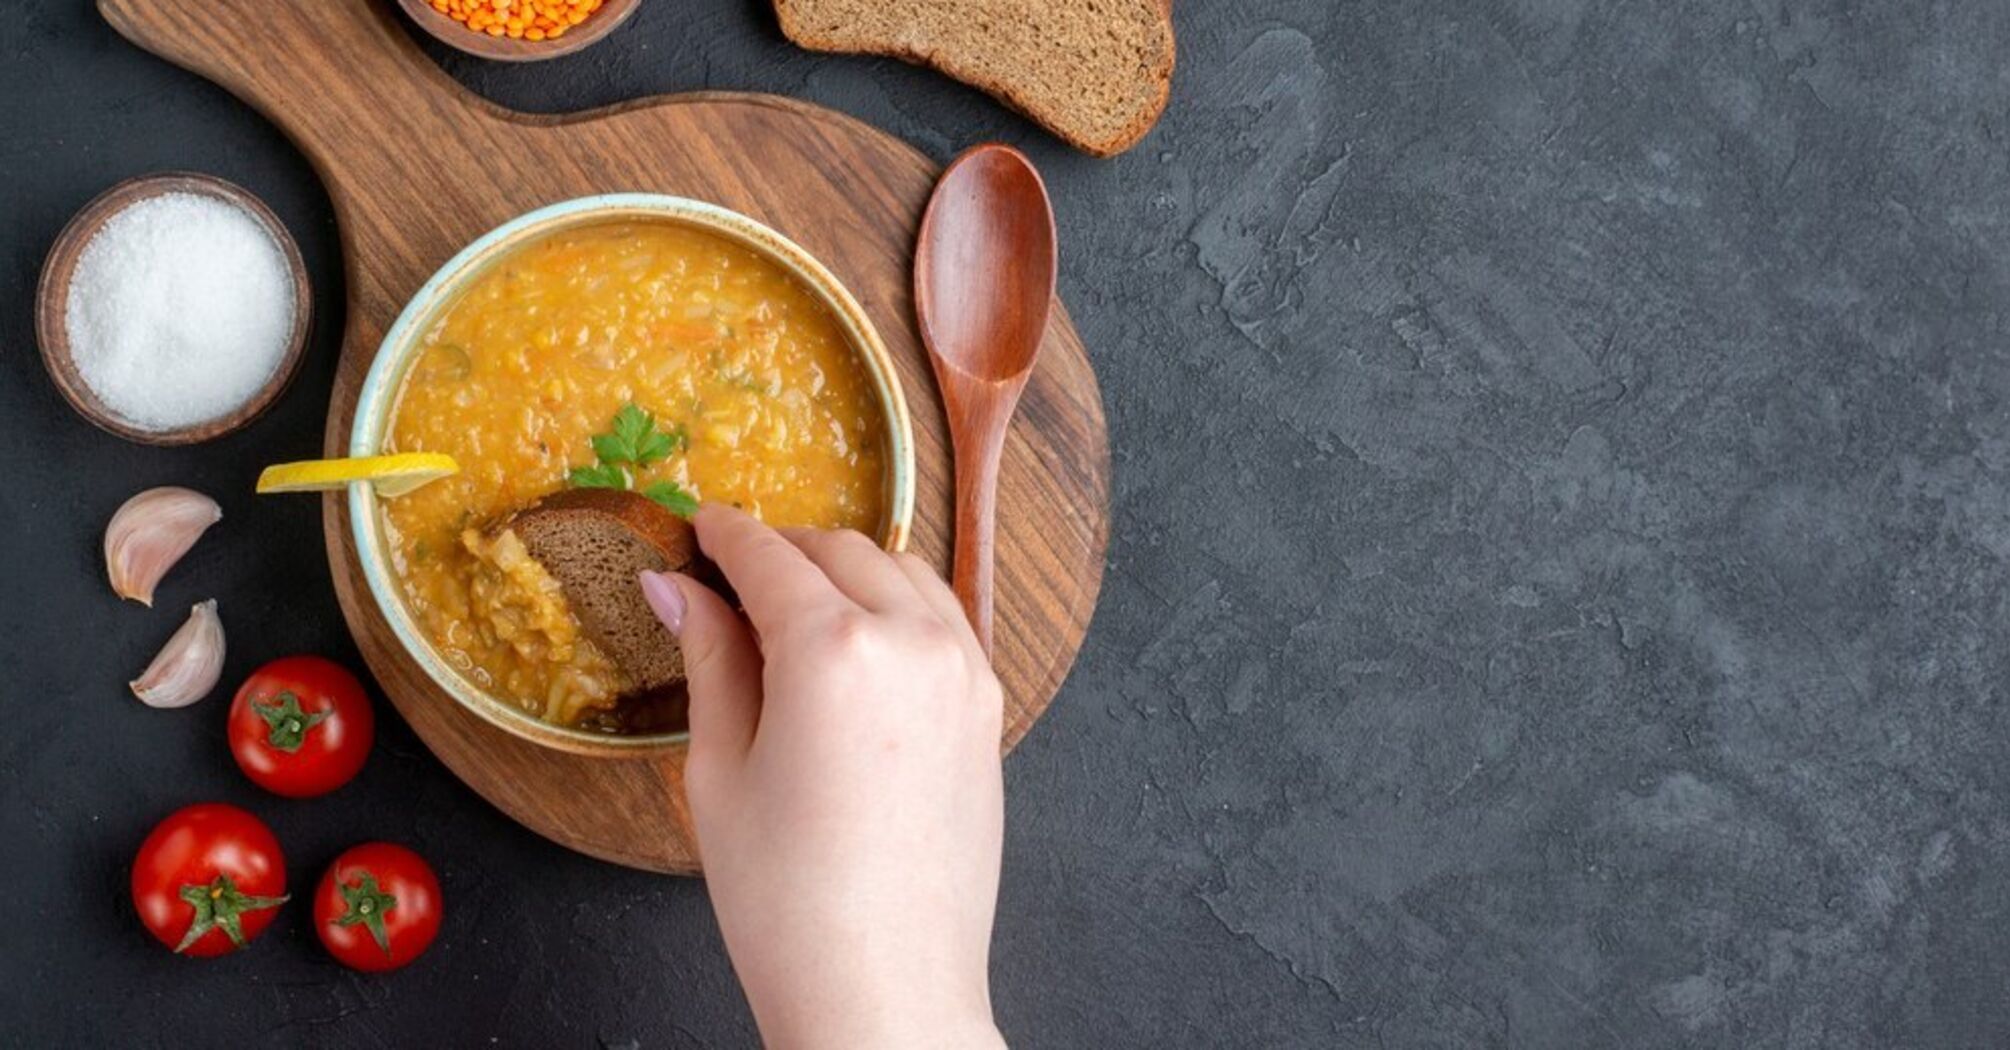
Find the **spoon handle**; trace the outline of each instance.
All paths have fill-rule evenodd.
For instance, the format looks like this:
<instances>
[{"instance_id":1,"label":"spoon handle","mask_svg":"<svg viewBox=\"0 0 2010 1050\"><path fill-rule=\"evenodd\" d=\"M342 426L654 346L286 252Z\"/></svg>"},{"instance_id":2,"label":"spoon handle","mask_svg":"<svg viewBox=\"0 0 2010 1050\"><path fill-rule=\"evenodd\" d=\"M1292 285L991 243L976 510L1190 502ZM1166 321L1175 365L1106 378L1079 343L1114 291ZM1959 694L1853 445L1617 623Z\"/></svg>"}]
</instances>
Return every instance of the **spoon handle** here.
<instances>
[{"instance_id":1,"label":"spoon handle","mask_svg":"<svg viewBox=\"0 0 2010 1050\"><path fill-rule=\"evenodd\" d=\"M996 494L1005 434L1010 415L1009 407L990 424L956 431L958 439L954 441L955 489L953 586L987 658L992 650L996 506Z\"/></svg>"}]
</instances>

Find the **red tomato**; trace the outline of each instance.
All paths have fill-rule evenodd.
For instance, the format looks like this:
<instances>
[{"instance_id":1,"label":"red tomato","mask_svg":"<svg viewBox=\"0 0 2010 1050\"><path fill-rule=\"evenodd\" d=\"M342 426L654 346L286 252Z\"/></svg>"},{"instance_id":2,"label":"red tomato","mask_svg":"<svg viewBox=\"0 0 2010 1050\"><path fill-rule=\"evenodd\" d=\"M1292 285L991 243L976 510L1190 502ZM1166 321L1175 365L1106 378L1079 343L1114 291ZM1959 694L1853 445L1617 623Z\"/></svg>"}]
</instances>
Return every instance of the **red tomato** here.
<instances>
[{"instance_id":1,"label":"red tomato","mask_svg":"<svg viewBox=\"0 0 2010 1050\"><path fill-rule=\"evenodd\" d=\"M363 766L374 739L374 715L370 701L355 676L339 665L315 656L295 656L272 661L254 672L236 694L229 711L228 736L232 753L242 770L258 785L285 797L302 798L325 794L349 782Z\"/></svg>"},{"instance_id":2,"label":"red tomato","mask_svg":"<svg viewBox=\"0 0 2010 1050\"><path fill-rule=\"evenodd\" d=\"M321 880L314 899L314 922L319 938L337 960L355 970L371 972L391 971L414 960L432 943L440 927L443 909L440 884L426 861L410 849L392 843L374 842L355 846L338 857Z\"/></svg>"},{"instance_id":3,"label":"red tomato","mask_svg":"<svg viewBox=\"0 0 2010 1050\"><path fill-rule=\"evenodd\" d=\"M245 946L268 926L285 899L285 867L278 843L268 827L248 812L226 804L204 803L185 807L158 824L143 843L134 862L131 883L133 902L142 922L158 940L182 954L199 957L218 956Z\"/></svg>"}]
</instances>

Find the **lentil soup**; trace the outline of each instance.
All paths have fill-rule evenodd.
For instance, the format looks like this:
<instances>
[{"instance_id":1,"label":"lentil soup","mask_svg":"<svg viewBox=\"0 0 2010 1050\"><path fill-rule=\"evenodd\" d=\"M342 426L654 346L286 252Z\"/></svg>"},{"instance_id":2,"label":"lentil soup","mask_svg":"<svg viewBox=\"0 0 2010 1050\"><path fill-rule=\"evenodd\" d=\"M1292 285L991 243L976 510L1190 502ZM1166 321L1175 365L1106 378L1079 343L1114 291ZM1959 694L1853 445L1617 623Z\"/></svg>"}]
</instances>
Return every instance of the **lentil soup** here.
<instances>
[{"instance_id":1,"label":"lentil soup","mask_svg":"<svg viewBox=\"0 0 2010 1050\"><path fill-rule=\"evenodd\" d=\"M878 536L886 525L888 430L870 374L823 303L778 265L716 234L675 223L640 220L566 228L510 251L449 304L415 351L392 411L385 452L444 452L458 460L462 472L381 504L392 567L414 620L447 661L485 691L557 724L616 733L671 730L620 697L629 686L613 663L582 634L548 574L484 536L481 527L567 484L573 470L596 464L593 440L626 405L637 405L677 440L674 455L625 472L636 490L669 481L699 499L735 503L771 524L855 529Z\"/></svg>"}]
</instances>

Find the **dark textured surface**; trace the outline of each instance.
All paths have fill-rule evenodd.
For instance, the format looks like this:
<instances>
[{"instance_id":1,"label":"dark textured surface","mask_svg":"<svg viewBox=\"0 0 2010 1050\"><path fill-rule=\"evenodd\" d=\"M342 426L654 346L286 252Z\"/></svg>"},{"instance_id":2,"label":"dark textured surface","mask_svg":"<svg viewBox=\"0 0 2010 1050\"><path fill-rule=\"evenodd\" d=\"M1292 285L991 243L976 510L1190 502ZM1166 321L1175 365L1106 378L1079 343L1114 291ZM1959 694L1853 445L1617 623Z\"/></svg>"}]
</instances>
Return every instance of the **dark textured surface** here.
<instances>
[{"instance_id":1,"label":"dark textured surface","mask_svg":"<svg viewBox=\"0 0 2010 1050\"><path fill-rule=\"evenodd\" d=\"M1103 379L1117 472L1112 564L1095 630L1064 695L1008 765L1010 820L994 979L1001 1024L1024 1046L2010 1046L2010 739L2003 572L2010 549L2010 360L2004 352L2010 225L2010 7L1787 0L1601 5L1569 0L1184 5L1172 112L1137 151L1108 164L1075 156L973 93L898 64L794 52L759 2L650 0L632 25L579 58L519 70L448 61L476 89L521 109L560 110L697 87L763 88L830 104L900 133L940 159L985 137L1020 143L1044 166L1061 216L1064 292ZM0 897L0 1044L152 1046L742 1046L753 1036L699 884L630 873L567 854L510 824L443 772L393 716L360 782L312 804L260 797L227 759L220 696L181 713L142 710L122 689L194 599L217 595L233 641L228 680L294 649L354 659L330 594L313 500L251 500L257 465L315 451L335 349L340 278L328 205L310 171L271 129L219 91L125 46L75 0L23 5L0 48L3 295L0 661L0 838L10 862ZM300 385L251 432L195 451L138 450L92 431L65 410L32 353L30 294L42 251L74 208L120 177L174 166L221 173L262 193L296 231L328 306ZM389 836L438 861L451 910L441 943L416 969L384 980L351 976L325 959L295 906L252 953L214 963L179 962L145 939L124 901L125 863L155 818L198 797L251 805L288 845L297 890L352 841ZM99 577L97 530L132 490L174 481L219 494L227 519L164 586L159 613L115 605Z\"/></svg>"}]
</instances>

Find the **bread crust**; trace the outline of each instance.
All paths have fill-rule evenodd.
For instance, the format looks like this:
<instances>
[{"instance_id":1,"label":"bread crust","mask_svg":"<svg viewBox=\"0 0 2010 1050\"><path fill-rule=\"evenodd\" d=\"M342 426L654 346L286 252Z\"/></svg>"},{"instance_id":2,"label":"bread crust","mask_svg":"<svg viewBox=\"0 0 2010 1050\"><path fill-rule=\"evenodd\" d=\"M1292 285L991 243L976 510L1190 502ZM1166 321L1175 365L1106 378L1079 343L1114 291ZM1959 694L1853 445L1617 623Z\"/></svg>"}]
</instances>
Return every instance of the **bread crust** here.
<instances>
[{"instance_id":1,"label":"bread crust","mask_svg":"<svg viewBox=\"0 0 2010 1050\"><path fill-rule=\"evenodd\" d=\"M1148 71L1154 91L1152 101L1145 111L1130 119L1108 140L1087 140L1042 115L1026 95L1011 85L959 66L952 56L889 40L848 46L812 35L796 18L792 0L772 0L782 30L787 39L808 50L826 53L863 54L893 58L934 70L988 94L1011 109L1034 121L1075 148L1101 159L1116 156L1134 146L1154 127L1169 101L1171 82L1177 59L1177 38L1172 20L1171 0L1156 0L1168 43L1163 65Z\"/></svg>"},{"instance_id":2,"label":"bread crust","mask_svg":"<svg viewBox=\"0 0 2010 1050\"><path fill-rule=\"evenodd\" d=\"M695 532L688 522L646 497L634 492L614 489L572 488L554 492L506 519L499 528L506 529L537 516L576 513L598 514L613 518L663 557L669 570L684 572L699 556Z\"/></svg>"}]
</instances>

